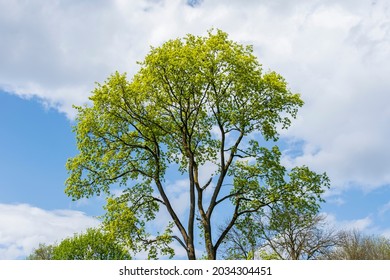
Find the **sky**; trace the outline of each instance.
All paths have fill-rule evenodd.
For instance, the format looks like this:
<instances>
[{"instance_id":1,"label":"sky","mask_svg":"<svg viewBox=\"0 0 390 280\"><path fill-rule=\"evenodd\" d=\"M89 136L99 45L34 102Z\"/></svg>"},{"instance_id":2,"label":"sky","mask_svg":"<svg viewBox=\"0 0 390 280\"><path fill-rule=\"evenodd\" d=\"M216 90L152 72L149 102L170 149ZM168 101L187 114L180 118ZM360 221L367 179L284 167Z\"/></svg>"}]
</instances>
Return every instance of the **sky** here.
<instances>
[{"instance_id":1,"label":"sky","mask_svg":"<svg viewBox=\"0 0 390 280\"><path fill-rule=\"evenodd\" d=\"M285 77L291 91L300 93L305 103L289 129L280 133L284 166L306 165L318 172L327 172L331 180L331 189L325 193L326 202L320 210L328 215L328 221L337 228L347 229L356 228L368 234L377 234L390 237L390 130L390 1L382 0L295 0L258 0L227 1L217 0L148 0L132 1L120 0L106 1L102 0L10 1L0 0L0 255L0 259L23 259L40 243L52 243L99 224L97 217L103 213L104 199L99 197L74 202L64 194L64 182L68 176L65 167L67 159L77 154L73 130L75 111L71 106L86 104L96 82L102 82L115 71L126 72L130 78L139 69L136 62L142 60L152 46L158 46L166 41L189 34L204 35L212 28L218 28L228 33L231 39L241 44L251 45L264 70L273 70ZM176 207L186 208L180 202L185 194L179 190L184 183L182 178L170 177Z\"/></svg>"}]
</instances>

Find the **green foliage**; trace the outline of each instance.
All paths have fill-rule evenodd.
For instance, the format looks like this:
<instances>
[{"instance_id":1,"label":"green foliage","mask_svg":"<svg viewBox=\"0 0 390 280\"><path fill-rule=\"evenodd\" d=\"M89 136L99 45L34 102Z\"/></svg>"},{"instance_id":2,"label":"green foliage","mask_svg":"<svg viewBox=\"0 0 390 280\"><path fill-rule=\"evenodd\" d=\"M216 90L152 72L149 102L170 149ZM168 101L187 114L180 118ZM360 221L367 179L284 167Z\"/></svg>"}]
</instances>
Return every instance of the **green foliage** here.
<instances>
[{"instance_id":1,"label":"green foliage","mask_svg":"<svg viewBox=\"0 0 390 280\"><path fill-rule=\"evenodd\" d=\"M227 236L226 241L224 258L229 259L250 259L254 258L269 259L312 259L326 251L335 244L337 240L333 232L325 229L326 227L323 216L318 215L319 207L319 203L323 201L320 194L324 191L315 187L310 190L306 189L304 182L299 182L299 187L294 191L293 186L296 182L295 174L289 174L292 179L287 185L285 189L295 192L304 191L300 197L295 197L291 195L284 197L285 194L279 192L280 198L255 212L249 212L241 217ZM309 172L317 178L303 177L312 184L319 186L327 184L328 180L326 176L322 176ZM305 167L303 170L309 171Z\"/></svg>"},{"instance_id":2,"label":"green foliage","mask_svg":"<svg viewBox=\"0 0 390 280\"><path fill-rule=\"evenodd\" d=\"M98 84L91 97L92 106L78 107L77 124L74 128L79 154L67 161L69 176L66 182L66 193L75 199L104 193L109 196L105 224L111 234L123 239L128 246L137 251L148 248L150 258L157 258L157 252L170 255L169 242L176 239L187 252L188 258L195 259L195 233L197 220L201 228L208 259L216 259L217 251L227 234L239 219L249 213L257 212L266 205L287 199L291 205L316 208L310 200L314 192L322 193L321 177L303 167L292 169L290 180L286 181L286 169L280 165L280 151L275 147L270 150L260 145L265 141L278 139L278 128L287 128L303 103L299 95L290 91L284 78L275 72L264 73L250 46L243 46L228 39L228 35L220 30L211 30L206 37L189 35L182 39L171 40L158 47L152 48L141 64L141 69L129 82L125 74L115 73L102 84ZM188 176L189 184L186 190L189 194L189 215L181 218L172 205L165 182L168 167ZM154 219L160 207L166 210L172 219L172 225L180 232L180 237L172 235L170 226L165 233L150 234L146 232L146 224ZM211 221L214 209L230 200L234 209L229 222L219 236L213 237L215 231ZM217 165L217 171L205 185L200 180L200 167L208 162ZM114 184L126 189L117 199L111 196L110 189ZM212 184L211 199L205 202L204 191ZM226 181L232 181L234 186L229 192L230 185Z\"/></svg>"},{"instance_id":3,"label":"green foliage","mask_svg":"<svg viewBox=\"0 0 390 280\"><path fill-rule=\"evenodd\" d=\"M276 209L278 205L282 204L284 208L293 208L299 210L300 214L304 212L311 213L316 213L320 207L319 203L322 202L321 195L329 185L329 180L326 174L317 174L309 169L305 166L293 168L288 174L286 170L280 163L280 158L281 154L276 145L270 150L260 147L255 164L248 164L248 162L238 162L231 171L234 175L234 187L231 192L233 205L243 201L240 205L244 211L270 205ZM278 217L291 213L284 211L275 213ZM279 218L276 222L282 222Z\"/></svg>"},{"instance_id":4,"label":"green foliage","mask_svg":"<svg viewBox=\"0 0 390 280\"><path fill-rule=\"evenodd\" d=\"M256 163L239 162L235 167L236 175L231 199L233 204L240 205L239 212L245 214L235 223L236 231L231 233L236 236L228 235L228 245L226 258L247 259L249 254L261 250L265 255L266 251L259 249L264 246L271 248L268 253L272 259L277 255L279 259L286 258L302 258L306 255L312 256L311 251L313 246L317 249L317 244L312 246L313 240L309 240L309 234L320 207L320 203L324 201L321 196L329 184L329 179L326 174L318 174L310 170L305 166L293 168L289 173L280 163L281 153L276 146L269 150L261 147ZM323 238L319 238L318 242L324 242Z\"/></svg>"},{"instance_id":5,"label":"green foliage","mask_svg":"<svg viewBox=\"0 0 390 280\"><path fill-rule=\"evenodd\" d=\"M76 234L72 237L64 239L58 246L54 246L52 259L59 260L125 260L132 259L128 249L110 236L98 229L88 229L85 234Z\"/></svg>"},{"instance_id":6,"label":"green foliage","mask_svg":"<svg viewBox=\"0 0 390 280\"><path fill-rule=\"evenodd\" d=\"M260 250L259 253L259 258L263 260L278 260L282 259L280 257L277 253L273 252L268 252L265 250Z\"/></svg>"},{"instance_id":7,"label":"green foliage","mask_svg":"<svg viewBox=\"0 0 390 280\"><path fill-rule=\"evenodd\" d=\"M108 233L108 236L113 239L119 240L121 244L125 244L133 253L144 251L148 251L148 259L158 259L158 255L168 255L171 259L174 254L173 248L168 247L172 240L171 233L172 224L169 225L163 234L158 234L156 238L153 238L145 229L145 220L148 221L154 217L154 212L144 207L149 207L152 203L141 203L142 199L147 197L146 195L140 198L140 204L136 204L135 207L129 207L127 203L130 195L136 195L136 192L132 192L130 191L117 198L108 198L106 208L107 212L104 216L103 224L105 229ZM143 213L137 215L137 212ZM149 212L151 216L147 216Z\"/></svg>"}]
</instances>

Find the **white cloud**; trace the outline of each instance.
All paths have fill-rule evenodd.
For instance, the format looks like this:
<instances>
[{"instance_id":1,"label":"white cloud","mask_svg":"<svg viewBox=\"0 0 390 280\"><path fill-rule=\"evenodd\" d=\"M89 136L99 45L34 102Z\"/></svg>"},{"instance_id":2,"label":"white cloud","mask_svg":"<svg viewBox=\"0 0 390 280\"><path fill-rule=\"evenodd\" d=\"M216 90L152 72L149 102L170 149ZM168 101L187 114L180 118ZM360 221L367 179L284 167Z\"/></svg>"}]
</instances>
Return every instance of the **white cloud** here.
<instances>
[{"instance_id":1,"label":"white cloud","mask_svg":"<svg viewBox=\"0 0 390 280\"><path fill-rule=\"evenodd\" d=\"M355 219L347 220L339 220L335 215L327 213L323 213L326 218L327 226L331 229L338 231L339 230L344 231L351 231L356 230L367 236L371 235L376 236L382 236L390 239L390 229L387 224L378 223L373 215L369 215L365 217ZM389 203L384 205L383 209L388 212ZM380 211L379 210L379 216L385 214Z\"/></svg>"},{"instance_id":2,"label":"white cloud","mask_svg":"<svg viewBox=\"0 0 390 280\"><path fill-rule=\"evenodd\" d=\"M343 222L343 228L346 229L356 229L362 231L366 230L369 226L373 223L371 218L369 217L365 217L365 218L349 221Z\"/></svg>"},{"instance_id":3,"label":"white cloud","mask_svg":"<svg viewBox=\"0 0 390 280\"><path fill-rule=\"evenodd\" d=\"M360 6L350 9L346 6L337 6L325 10L321 8L308 17L308 23L298 35L298 43L292 56L284 59L296 69L295 74L289 66L285 66L286 76L292 75L288 81L292 81L294 88L301 92L306 103L300 112L298 119L284 136L304 141L303 154L297 157L290 158L290 165L305 164L319 171L327 171L331 178L334 186L345 188L353 184L368 190L390 183L390 177L386 169L390 162L390 151L386 143L390 135L388 128L390 114L388 109L390 82L387 77L390 67L385 61L390 60L390 26L388 8L385 2L378 2L377 6ZM332 24L321 24L324 11Z\"/></svg>"},{"instance_id":4,"label":"white cloud","mask_svg":"<svg viewBox=\"0 0 390 280\"><path fill-rule=\"evenodd\" d=\"M59 242L64 238L72 235L77 232L79 233L89 227L95 227L100 223L94 218L87 216L83 212L68 210L57 210L49 211L26 204L17 204L13 205L7 204L0 204L0 259L11 259L24 258L32 252L33 248L35 248L41 243L51 244L55 242Z\"/></svg>"},{"instance_id":5,"label":"white cloud","mask_svg":"<svg viewBox=\"0 0 390 280\"><path fill-rule=\"evenodd\" d=\"M346 203L345 200L339 197L334 197L336 198L332 198L328 200L327 199L327 203L332 204L339 206L344 205Z\"/></svg>"},{"instance_id":6,"label":"white cloud","mask_svg":"<svg viewBox=\"0 0 390 280\"><path fill-rule=\"evenodd\" d=\"M337 220L337 219L334 215L325 213L327 223L332 229L332 227L336 229L337 230L347 230L345 231L353 230L357 230L363 232L367 232L371 233L373 229L372 227L373 223L372 217L368 216L363 218L358 219L346 220Z\"/></svg>"},{"instance_id":7,"label":"white cloud","mask_svg":"<svg viewBox=\"0 0 390 280\"><path fill-rule=\"evenodd\" d=\"M390 201L380 207L379 210L379 216L383 216L387 214L390 210Z\"/></svg>"},{"instance_id":8,"label":"white cloud","mask_svg":"<svg viewBox=\"0 0 390 280\"><path fill-rule=\"evenodd\" d=\"M28 2L22 1L0 1L0 34L2 38L0 49L0 88L22 96L37 96L49 105L57 108L71 117L75 116L71 105L86 103L95 82L103 82L108 75L117 70L133 74L138 67L135 61L142 60L151 45L157 45L170 38L187 33L180 27L192 25L196 18L196 9L189 6L183 1L118 1L57 1L49 3L45 1Z\"/></svg>"}]
</instances>

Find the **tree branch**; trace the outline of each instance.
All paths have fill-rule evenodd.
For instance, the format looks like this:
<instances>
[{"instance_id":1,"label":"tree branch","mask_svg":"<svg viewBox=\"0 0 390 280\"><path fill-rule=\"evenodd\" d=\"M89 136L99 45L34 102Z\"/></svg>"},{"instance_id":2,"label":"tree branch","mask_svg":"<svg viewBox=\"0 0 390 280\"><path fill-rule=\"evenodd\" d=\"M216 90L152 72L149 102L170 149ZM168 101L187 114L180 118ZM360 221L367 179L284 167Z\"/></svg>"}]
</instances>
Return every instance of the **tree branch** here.
<instances>
[{"instance_id":1,"label":"tree branch","mask_svg":"<svg viewBox=\"0 0 390 280\"><path fill-rule=\"evenodd\" d=\"M178 236L174 235L170 237L172 237L172 238L179 242L179 243L187 252L189 251L186 245Z\"/></svg>"},{"instance_id":2,"label":"tree branch","mask_svg":"<svg viewBox=\"0 0 390 280\"><path fill-rule=\"evenodd\" d=\"M206 184L202 187L200 188L203 190L204 190L210 185L212 181L212 177L211 177Z\"/></svg>"}]
</instances>

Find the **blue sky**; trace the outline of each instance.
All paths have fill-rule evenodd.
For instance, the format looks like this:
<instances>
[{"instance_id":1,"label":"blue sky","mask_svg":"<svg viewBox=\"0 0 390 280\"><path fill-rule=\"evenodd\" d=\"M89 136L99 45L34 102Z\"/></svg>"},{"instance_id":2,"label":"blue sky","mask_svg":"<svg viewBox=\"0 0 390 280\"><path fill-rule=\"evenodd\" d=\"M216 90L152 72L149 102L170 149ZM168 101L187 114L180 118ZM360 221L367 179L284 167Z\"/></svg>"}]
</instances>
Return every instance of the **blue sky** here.
<instances>
[{"instance_id":1,"label":"blue sky","mask_svg":"<svg viewBox=\"0 0 390 280\"><path fill-rule=\"evenodd\" d=\"M332 185L322 209L331 224L338 228L357 228L368 233L390 236L390 149L387 142L390 137L390 78L390 5L388 1L315 1L309 0L287 1L225 1L211 0L197 1L165 0L123 1L0 1L0 116L0 259L22 259L40 242L50 243L98 224L94 217L103 213L103 199L95 198L73 202L64 193L64 182L67 176L65 165L67 159L77 153L72 127L75 114L72 104L80 105L86 102L95 82L101 82L115 70L126 71L130 78L137 70L136 61L142 60L151 45L156 46L167 40L190 33L203 36L212 26L226 31L234 41L254 45L254 51L265 70L272 69L284 76L293 92L300 92L305 102L290 130L281 133L281 145L284 151L283 163L288 167L305 164L319 172L328 172ZM178 188L185 182L173 176L170 181L176 205L184 212L186 208L181 202L184 195Z\"/></svg>"},{"instance_id":2,"label":"blue sky","mask_svg":"<svg viewBox=\"0 0 390 280\"><path fill-rule=\"evenodd\" d=\"M74 209L86 211L91 215L101 215L100 207L90 207L82 203L72 202L64 193L64 183L67 177L65 166L67 159L75 155L77 151L75 144L75 139L72 129L74 122L66 118L66 116L51 108L46 108L36 99L26 99L4 92L0 92L2 137L0 141L1 151L0 169L2 170L1 203L26 203L39 206L47 210L64 209Z\"/></svg>"}]
</instances>

